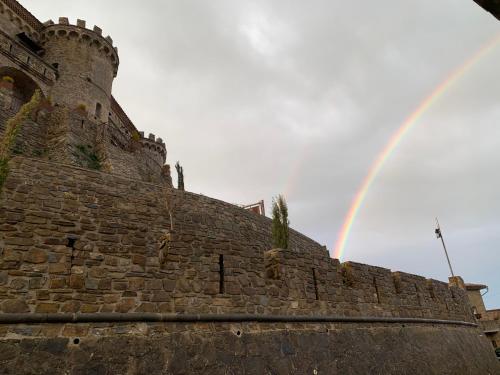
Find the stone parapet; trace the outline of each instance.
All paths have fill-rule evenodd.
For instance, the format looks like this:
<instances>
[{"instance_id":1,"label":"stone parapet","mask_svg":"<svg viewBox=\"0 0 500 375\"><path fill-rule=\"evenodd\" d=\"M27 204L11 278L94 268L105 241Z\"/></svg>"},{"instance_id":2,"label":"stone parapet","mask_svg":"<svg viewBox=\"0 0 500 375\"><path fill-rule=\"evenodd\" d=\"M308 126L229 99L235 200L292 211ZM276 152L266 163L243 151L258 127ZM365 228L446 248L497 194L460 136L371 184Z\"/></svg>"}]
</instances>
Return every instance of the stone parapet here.
<instances>
[{"instance_id":1,"label":"stone parapet","mask_svg":"<svg viewBox=\"0 0 500 375\"><path fill-rule=\"evenodd\" d=\"M47 63L37 55L26 48L5 33L0 30L0 53L6 56L10 59L20 68L30 73L48 85L52 85L56 78L56 72L55 68Z\"/></svg>"},{"instance_id":2,"label":"stone parapet","mask_svg":"<svg viewBox=\"0 0 500 375\"><path fill-rule=\"evenodd\" d=\"M166 162L167 153L165 144L161 138L157 137L153 134L150 133L147 138L144 136L144 132L139 132L140 136L140 142L143 148L152 159L161 166Z\"/></svg>"}]
</instances>

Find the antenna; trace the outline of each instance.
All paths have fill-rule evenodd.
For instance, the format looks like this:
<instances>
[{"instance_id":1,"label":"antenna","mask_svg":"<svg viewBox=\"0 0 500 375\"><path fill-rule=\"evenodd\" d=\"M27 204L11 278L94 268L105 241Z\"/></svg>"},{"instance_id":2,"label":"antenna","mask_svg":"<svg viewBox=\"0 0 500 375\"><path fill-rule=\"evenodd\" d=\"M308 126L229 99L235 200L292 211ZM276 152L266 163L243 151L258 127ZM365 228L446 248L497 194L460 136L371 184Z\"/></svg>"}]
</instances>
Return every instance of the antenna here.
<instances>
[{"instance_id":1,"label":"antenna","mask_svg":"<svg viewBox=\"0 0 500 375\"><path fill-rule=\"evenodd\" d=\"M435 233L438 239L440 237L443 247L446 257L450 270L452 277L454 277L454 273L452 267L448 254L445 244L444 240L439 223L439 222L436 216L436 220L437 228L435 229Z\"/></svg>"}]
</instances>

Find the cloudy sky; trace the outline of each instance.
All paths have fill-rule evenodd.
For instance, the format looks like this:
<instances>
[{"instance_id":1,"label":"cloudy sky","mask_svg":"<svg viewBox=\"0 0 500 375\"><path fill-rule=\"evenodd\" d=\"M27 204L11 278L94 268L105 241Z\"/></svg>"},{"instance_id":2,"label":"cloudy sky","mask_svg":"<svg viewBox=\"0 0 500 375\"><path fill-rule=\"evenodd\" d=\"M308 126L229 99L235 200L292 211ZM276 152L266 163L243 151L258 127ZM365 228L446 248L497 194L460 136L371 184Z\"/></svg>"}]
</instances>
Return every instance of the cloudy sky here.
<instances>
[{"instance_id":1,"label":"cloudy sky","mask_svg":"<svg viewBox=\"0 0 500 375\"><path fill-rule=\"evenodd\" d=\"M377 1L303 0L161 0L135 1L127 0L21 0L41 21L66 15L74 23L77 18L86 19L90 27L97 23L119 48L121 62L113 93L139 129L154 133L166 140L169 164L182 161L188 190L236 203L249 203L264 199L269 210L272 196L283 192L289 202L291 225L332 250L346 214L358 188L379 153L408 116L453 72L500 32L500 23L470 0L381 0ZM500 308L500 105L500 41L446 90L418 120L392 154L371 186L352 228L343 258L446 280L449 273L440 243L434 236L434 219L439 216L455 271L467 281L486 283L491 287L485 298L489 308Z\"/></svg>"}]
</instances>

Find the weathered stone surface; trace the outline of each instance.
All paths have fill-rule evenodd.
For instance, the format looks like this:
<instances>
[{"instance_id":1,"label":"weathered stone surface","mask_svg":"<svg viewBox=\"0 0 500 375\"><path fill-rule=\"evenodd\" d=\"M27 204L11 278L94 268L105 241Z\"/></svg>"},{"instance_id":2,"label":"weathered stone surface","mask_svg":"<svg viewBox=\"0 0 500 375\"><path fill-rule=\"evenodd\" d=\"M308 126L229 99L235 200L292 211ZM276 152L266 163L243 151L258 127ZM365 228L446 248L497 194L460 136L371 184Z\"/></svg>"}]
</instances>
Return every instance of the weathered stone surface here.
<instances>
[{"instance_id":1,"label":"weathered stone surface","mask_svg":"<svg viewBox=\"0 0 500 375\"><path fill-rule=\"evenodd\" d=\"M48 373L45 363L50 362L50 374L145 374L149 373L166 374L308 374L437 375L499 374L500 367L487 340L480 336L478 329L452 326L394 325L380 324L376 326L358 324L354 330L350 324L286 324L242 324L232 325L221 323L216 326L201 324L182 326L163 324L149 324L149 330L143 330L141 324L127 324L100 330L98 337L88 325L58 325L61 338L28 337L12 339L0 338L0 360L2 371L9 374Z\"/></svg>"},{"instance_id":2,"label":"weathered stone surface","mask_svg":"<svg viewBox=\"0 0 500 375\"><path fill-rule=\"evenodd\" d=\"M19 300L6 300L1 304L2 310L6 313L26 313L30 311L28 306L25 301Z\"/></svg>"},{"instance_id":3,"label":"weathered stone surface","mask_svg":"<svg viewBox=\"0 0 500 375\"><path fill-rule=\"evenodd\" d=\"M31 249L26 255L25 262L32 263L44 263L47 261L48 257L47 253L45 251L37 249Z\"/></svg>"}]
</instances>

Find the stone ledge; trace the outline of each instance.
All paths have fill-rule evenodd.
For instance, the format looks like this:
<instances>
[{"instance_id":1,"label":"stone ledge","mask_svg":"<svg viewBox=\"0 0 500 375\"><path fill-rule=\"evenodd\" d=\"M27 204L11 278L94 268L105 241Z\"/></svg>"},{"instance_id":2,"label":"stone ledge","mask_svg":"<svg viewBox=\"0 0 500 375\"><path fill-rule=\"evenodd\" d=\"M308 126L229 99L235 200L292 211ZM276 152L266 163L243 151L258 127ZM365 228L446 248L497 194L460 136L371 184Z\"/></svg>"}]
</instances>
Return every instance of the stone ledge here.
<instances>
[{"instance_id":1,"label":"stone ledge","mask_svg":"<svg viewBox=\"0 0 500 375\"><path fill-rule=\"evenodd\" d=\"M348 323L382 323L405 324L428 324L432 325L439 324L456 325L473 327L477 327L477 324L463 321L419 318L371 317L354 317L332 316L302 315L272 315L250 314L172 314L150 313L78 313L74 314L56 313L39 314L23 313L18 314L0 314L0 324L50 323L97 323L140 322L183 322L187 323L200 322L266 322L273 323L277 322L292 323L327 323L331 322Z\"/></svg>"}]
</instances>

